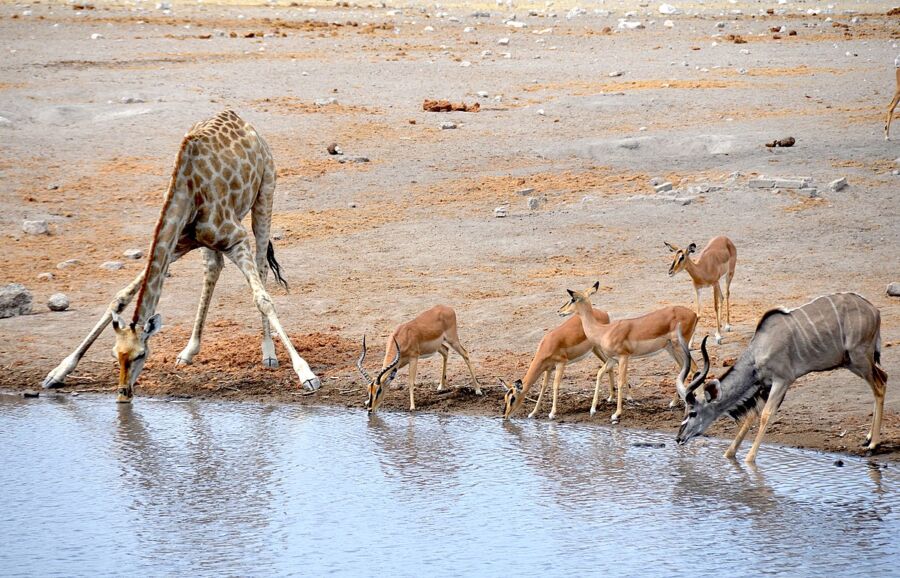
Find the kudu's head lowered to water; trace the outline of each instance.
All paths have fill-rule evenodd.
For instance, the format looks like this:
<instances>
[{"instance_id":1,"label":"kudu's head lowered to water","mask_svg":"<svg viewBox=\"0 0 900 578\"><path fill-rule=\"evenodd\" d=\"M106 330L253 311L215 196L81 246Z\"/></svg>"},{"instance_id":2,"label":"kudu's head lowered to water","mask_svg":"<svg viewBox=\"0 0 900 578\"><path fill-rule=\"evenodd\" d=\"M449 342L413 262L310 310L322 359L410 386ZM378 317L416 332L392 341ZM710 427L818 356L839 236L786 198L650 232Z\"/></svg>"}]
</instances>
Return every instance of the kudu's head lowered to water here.
<instances>
[{"instance_id":1,"label":"kudu's head lowered to water","mask_svg":"<svg viewBox=\"0 0 900 578\"><path fill-rule=\"evenodd\" d=\"M379 406L383 399L385 389L388 385L396 376L400 359L400 346L396 339L393 340L396 350L396 354L392 362L383 368L374 379L370 377L364 368L363 363L366 356L366 340L364 335L362 343L362 351L357 363L359 371L365 381L367 390L367 398L365 404L366 409L370 413L374 412Z\"/></svg>"},{"instance_id":2,"label":"kudu's head lowered to water","mask_svg":"<svg viewBox=\"0 0 900 578\"><path fill-rule=\"evenodd\" d=\"M676 381L676 387L686 406L685 417L681 425L675 441L680 445L703 433L725 410L718 406L721 390L719 380L705 381L710 368L709 356L706 345L708 339L708 335L703 338L701 345L701 350L703 358L703 369L695 374L691 382L685 385L690 369L691 363L685 363ZM690 352L688 346L680 332L678 338L685 359L690 360ZM699 389L700 396L696 395Z\"/></svg>"}]
</instances>

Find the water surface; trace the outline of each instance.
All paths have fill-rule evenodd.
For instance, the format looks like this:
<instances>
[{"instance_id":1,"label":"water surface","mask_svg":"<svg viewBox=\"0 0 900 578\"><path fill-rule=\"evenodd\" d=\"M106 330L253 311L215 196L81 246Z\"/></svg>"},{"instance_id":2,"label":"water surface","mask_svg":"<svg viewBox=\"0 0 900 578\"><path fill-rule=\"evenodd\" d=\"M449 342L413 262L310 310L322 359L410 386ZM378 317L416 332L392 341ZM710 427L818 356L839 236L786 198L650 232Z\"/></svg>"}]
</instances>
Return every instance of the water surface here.
<instances>
[{"instance_id":1,"label":"water surface","mask_svg":"<svg viewBox=\"0 0 900 578\"><path fill-rule=\"evenodd\" d=\"M372 418L357 410L277 405L137 400L133 406L117 405L105 396L28 400L0 394L0 572L4 575L406 575L570 575L641 576L899 575L900 477L893 467L882 469L867 461L844 457L842 469L832 465L837 456L769 446L762 447L755 470L721 457L726 442L705 439L686 447L675 447L672 435L572 424L386 412Z\"/></svg>"}]
</instances>

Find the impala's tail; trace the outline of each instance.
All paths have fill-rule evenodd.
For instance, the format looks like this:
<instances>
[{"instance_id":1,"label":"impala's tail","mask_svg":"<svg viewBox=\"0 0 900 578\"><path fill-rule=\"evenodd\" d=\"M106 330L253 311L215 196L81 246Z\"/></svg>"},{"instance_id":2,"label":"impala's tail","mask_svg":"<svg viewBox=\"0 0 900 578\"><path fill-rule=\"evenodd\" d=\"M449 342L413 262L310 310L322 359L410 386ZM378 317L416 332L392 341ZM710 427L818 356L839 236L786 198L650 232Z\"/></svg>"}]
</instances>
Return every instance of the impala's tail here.
<instances>
[{"instance_id":1,"label":"impala's tail","mask_svg":"<svg viewBox=\"0 0 900 578\"><path fill-rule=\"evenodd\" d=\"M289 289L289 285L282 275L281 268L275 257L274 251L274 247L271 241L270 241L267 248L267 255L266 255L268 264L278 284L282 286L287 292Z\"/></svg>"}]
</instances>

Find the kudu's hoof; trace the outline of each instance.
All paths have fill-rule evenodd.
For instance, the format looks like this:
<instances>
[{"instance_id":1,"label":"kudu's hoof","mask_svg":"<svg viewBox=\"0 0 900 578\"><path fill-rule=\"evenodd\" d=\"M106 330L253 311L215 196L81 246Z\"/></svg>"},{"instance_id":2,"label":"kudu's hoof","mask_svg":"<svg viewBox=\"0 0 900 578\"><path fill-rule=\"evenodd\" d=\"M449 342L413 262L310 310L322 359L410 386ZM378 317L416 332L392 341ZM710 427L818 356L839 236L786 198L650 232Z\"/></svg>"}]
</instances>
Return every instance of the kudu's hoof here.
<instances>
[{"instance_id":1,"label":"kudu's hoof","mask_svg":"<svg viewBox=\"0 0 900 578\"><path fill-rule=\"evenodd\" d=\"M50 389L64 387L65 385L64 381L58 380L50 375L49 375L42 381L42 387L46 389Z\"/></svg>"},{"instance_id":2,"label":"kudu's hoof","mask_svg":"<svg viewBox=\"0 0 900 578\"><path fill-rule=\"evenodd\" d=\"M321 382L318 377L303 382L303 388L308 391L317 391L321 386Z\"/></svg>"},{"instance_id":3,"label":"kudu's hoof","mask_svg":"<svg viewBox=\"0 0 900 578\"><path fill-rule=\"evenodd\" d=\"M279 363L277 359L273 357L263 358L263 366L267 368L274 369L279 367Z\"/></svg>"}]
</instances>

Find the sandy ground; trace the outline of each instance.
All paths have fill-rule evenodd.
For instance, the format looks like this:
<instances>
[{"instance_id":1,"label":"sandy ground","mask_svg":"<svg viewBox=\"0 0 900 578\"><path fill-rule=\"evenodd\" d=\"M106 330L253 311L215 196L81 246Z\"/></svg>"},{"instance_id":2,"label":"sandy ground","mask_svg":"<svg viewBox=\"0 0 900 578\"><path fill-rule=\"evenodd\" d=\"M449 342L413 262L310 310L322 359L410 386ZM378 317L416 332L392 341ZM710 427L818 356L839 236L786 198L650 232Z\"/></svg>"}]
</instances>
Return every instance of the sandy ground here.
<instances>
[{"instance_id":1,"label":"sandy ground","mask_svg":"<svg viewBox=\"0 0 900 578\"><path fill-rule=\"evenodd\" d=\"M279 175L274 221L277 255L293 288L290 294L271 287L280 317L325 385L317 394L303 395L281 350L282 369L263 370L258 345L259 318L240 273L228 265L217 288L203 350L192 367L175 369L174 359L190 332L203 272L198 254L174 264L159 307L165 321L137 394L270 399L363 406L364 394L353 365L363 333L369 335L373 372L391 328L437 302L452 305L487 395L475 397L460 357L450 356L450 393L434 392L441 365L436 357L419 364L418 411L500 415L498 380L522 377L541 335L556 325L566 289L602 283L594 304L619 319L669 304L693 305L693 292L687 276L666 277L670 257L662 241L683 245L727 233L739 249L733 293L733 331L713 352L716 373L745 346L762 312L836 291L859 291L882 310L883 365L889 375L882 455L900 459L900 301L884 295L887 282L900 280L900 177L892 175L900 145L881 139L882 115L892 93L900 22L886 3L837 3L833 14L806 14L824 5L764 3L693 6L691 15L662 16L651 6L608 2L572 18L519 8L485 7L491 17L473 17L473 7L354 7L176 5L172 13L146 8L38 2L0 5L0 129L0 283L23 282L35 295L35 314L0 321L0 388L33 388L81 340L114 295L146 262L130 261L116 273L98 268L130 248L147 248L179 140L191 124L229 106L255 125L273 147ZM793 385L766 441L855 453L871 422L872 396L866 383L845 371L807 376ZM630 378L636 402L626 408L620 426L676 430L682 411L666 408L674 388L672 362L664 355L633 363ZM584 361L567 371L558 420L606 424L611 407L588 417L596 363ZM71 389L108 390L116 383L111 334L104 334L70 379ZM755 175L813 177L822 199L791 191L749 189L746 182ZM424 99L480 102L479 112L424 113ZM653 196L650 178L670 180L691 203ZM23 218L50 220L51 236L32 237L20 231ZM71 311L51 314L43 303L59 290L70 295ZM333 142L369 163L340 163L325 150ZM647 28L617 31L617 21L634 9ZM697 333L715 332L709 290ZM406 411L406 390L389 392L384 410ZM791 135L798 141L792 149L765 148L764 143ZM526 187L543 202L531 211L518 191ZM723 421L709 433L729 437L736 427ZM826 183L843 175L851 185L838 193ZM508 205L509 217L494 218L494 207ZM700 195L690 186L722 187ZM524 28L504 24L514 13ZM81 263L59 270L67 258Z\"/></svg>"}]
</instances>

